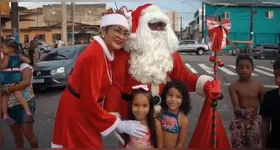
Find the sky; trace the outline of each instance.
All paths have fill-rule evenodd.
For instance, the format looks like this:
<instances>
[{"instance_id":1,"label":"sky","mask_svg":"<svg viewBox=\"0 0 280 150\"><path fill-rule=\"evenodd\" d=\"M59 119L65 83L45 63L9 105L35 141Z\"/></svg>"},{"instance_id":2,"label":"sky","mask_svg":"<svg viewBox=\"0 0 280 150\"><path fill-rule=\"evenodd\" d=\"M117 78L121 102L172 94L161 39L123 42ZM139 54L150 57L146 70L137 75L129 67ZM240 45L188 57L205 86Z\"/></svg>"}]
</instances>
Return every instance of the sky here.
<instances>
[{"instance_id":1,"label":"sky","mask_svg":"<svg viewBox=\"0 0 280 150\"><path fill-rule=\"evenodd\" d=\"M133 10L139 6L144 4L146 3L150 3L159 6L162 10L162 11L166 12L170 10L175 10L178 12L179 12L180 17L183 17L182 21L183 27L184 28L189 25L187 24L193 20L194 20L194 16L193 18L195 12L202 7L202 3L200 2L182 2L174 0L173 1L165 2L167 1L161 2L156 2L152 1L152 2L147 1L143 2L117 2L116 1L118 7L125 6L130 9L134 9ZM40 7L44 5L54 4L58 4L61 2L19 2L19 6L21 6L29 8L33 8ZM109 7L116 8L115 3L115 2L76 2L76 4L91 4L102 3L106 3L108 8Z\"/></svg>"}]
</instances>

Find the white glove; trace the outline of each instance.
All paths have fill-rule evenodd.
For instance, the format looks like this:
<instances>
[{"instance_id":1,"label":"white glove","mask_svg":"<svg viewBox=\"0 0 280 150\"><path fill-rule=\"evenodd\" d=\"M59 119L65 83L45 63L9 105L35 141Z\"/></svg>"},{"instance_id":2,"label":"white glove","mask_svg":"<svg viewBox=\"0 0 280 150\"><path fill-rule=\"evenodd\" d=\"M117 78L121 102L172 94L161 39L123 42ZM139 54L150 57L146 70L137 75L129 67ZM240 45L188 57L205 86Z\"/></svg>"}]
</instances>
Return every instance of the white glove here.
<instances>
[{"instance_id":1,"label":"white glove","mask_svg":"<svg viewBox=\"0 0 280 150\"><path fill-rule=\"evenodd\" d=\"M142 138L146 135L147 131L147 130L146 126L142 125L141 125L139 121L129 120L125 121L121 121L121 123L117 126L117 130L121 133L125 133L131 136L138 137L138 138Z\"/></svg>"}]
</instances>

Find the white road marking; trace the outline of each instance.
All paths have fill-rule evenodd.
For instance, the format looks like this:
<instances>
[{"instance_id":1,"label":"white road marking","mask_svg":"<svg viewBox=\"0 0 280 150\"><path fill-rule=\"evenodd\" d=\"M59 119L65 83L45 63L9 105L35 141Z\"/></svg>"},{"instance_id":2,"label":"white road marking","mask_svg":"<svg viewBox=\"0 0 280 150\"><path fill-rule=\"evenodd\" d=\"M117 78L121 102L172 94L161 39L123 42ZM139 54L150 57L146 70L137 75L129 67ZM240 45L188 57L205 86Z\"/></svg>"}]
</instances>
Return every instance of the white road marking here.
<instances>
[{"instance_id":1,"label":"white road marking","mask_svg":"<svg viewBox=\"0 0 280 150\"><path fill-rule=\"evenodd\" d=\"M278 86L276 85L262 85L266 88L278 88ZM228 83L225 82L223 83L228 86L232 83Z\"/></svg>"},{"instance_id":2,"label":"white road marking","mask_svg":"<svg viewBox=\"0 0 280 150\"><path fill-rule=\"evenodd\" d=\"M274 77L274 74L269 73L258 69L256 68L254 69L255 71L268 76L273 77Z\"/></svg>"},{"instance_id":3,"label":"white road marking","mask_svg":"<svg viewBox=\"0 0 280 150\"><path fill-rule=\"evenodd\" d=\"M256 66L259 68L273 72L273 69L268 68L263 66Z\"/></svg>"},{"instance_id":4,"label":"white road marking","mask_svg":"<svg viewBox=\"0 0 280 150\"><path fill-rule=\"evenodd\" d=\"M222 67L221 67L218 69L230 75L237 75L237 74L233 72L226 68Z\"/></svg>"},{"instance_id":5,"label":"white road marking","mask_svg":"<svg viewBox=\"0 0 280 150\"><path fill-rule=\"evenodd\" d=\"M207 66L204 64L198 64L201 68L205 70L208 74L213 74L213 73L212 69Z\"/></svg>"},{"instance_id":6,"label":"white road marking","mask_svg":"<svg viewBox=\"0 0 280 150\"><path fill-rule=\"evenodd\" d=\"M233 65L226 65L234 69L237 68ZM256 74L252 73L253 76L259 76Z\"/></svg>"},{"instance_id":7,"label":"white road marking","mask_svg":"<svg viewBox=\"0 0 280 150\"><path fill-rule=\"evenodd\" d=\"M191 72L197 74L198 73L190 64L186 63L185 62L185 66L189 69L190 69Z\"/></svg>"}]
</instances>

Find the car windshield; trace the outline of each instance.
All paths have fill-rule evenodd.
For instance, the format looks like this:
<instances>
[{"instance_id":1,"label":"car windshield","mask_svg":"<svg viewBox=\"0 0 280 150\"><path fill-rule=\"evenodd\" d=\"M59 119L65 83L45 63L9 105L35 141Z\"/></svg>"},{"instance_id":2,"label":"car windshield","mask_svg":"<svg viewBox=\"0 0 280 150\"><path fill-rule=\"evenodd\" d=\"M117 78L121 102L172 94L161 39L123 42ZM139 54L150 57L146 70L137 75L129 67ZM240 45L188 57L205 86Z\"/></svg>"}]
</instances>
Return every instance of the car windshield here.
<instances>
[{"instance_id":1,"label":"car windshield","mask_svg":"<svg viewBox=\"0 0 280 150\"><path fill-rule=\"evenodd\" d=\"M66 48L62 48L54 49L43 58L42 61L50 61L61 60L65 60L72 59L75 55L77 51L77 48L75 47L64 47Z\"/></svg>"}]
</instances>

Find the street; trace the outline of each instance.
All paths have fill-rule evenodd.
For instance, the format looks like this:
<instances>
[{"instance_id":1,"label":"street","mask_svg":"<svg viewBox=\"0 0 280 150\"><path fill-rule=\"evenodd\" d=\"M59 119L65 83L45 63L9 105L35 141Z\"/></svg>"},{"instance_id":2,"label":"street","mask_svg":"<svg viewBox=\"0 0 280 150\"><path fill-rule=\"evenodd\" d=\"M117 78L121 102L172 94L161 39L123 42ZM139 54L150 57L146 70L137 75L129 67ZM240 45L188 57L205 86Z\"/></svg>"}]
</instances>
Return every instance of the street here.
<instances>
[{"instance_id":1,"label":"street","mask_svg":"<svg viewBox=\"0 0 280 150\"><path fill-rule=\"evenodd\" d=\"M37 103L36 112L35 133L38 138L40 148L50 148L50 145L52 137L53 127L56 110L59 100L61 94L64 89L50 89L52 90L42 91L36 93L36 99ZM221 60L225 61L225 65L222 70L219 71L220 79L222 83L222 91L224 95L224 99L219 102L218 108L229 138L229 125L230 121L233 117L231 102L229 96L227 88L228 84L232 82L238 78L234 69L236 56L221 56ZM272 70L272 64L267 60L255 60L254 58L255 68L256 68L253 77L266 87L267 90L274 88L274 76ZM212 71L210 67L211 65L208 59L209 55L198 56L196 55L183 54L182 57L186 66L191 72L199 74L211 75ZM195 127L203 104L204 98L200 96L195 93L191 93L192 104L193 108L190 113L189 118L189 131L187 145L192 136L193 131ZM4 148L15 148L13 137L8 127L3 123L2 128L6 137ZM105 147L110 148L117 147L117 143L115 139L111 136L104 138ZM27 140L25 147L29 147Z\"/></svg>"}]
</instances>

